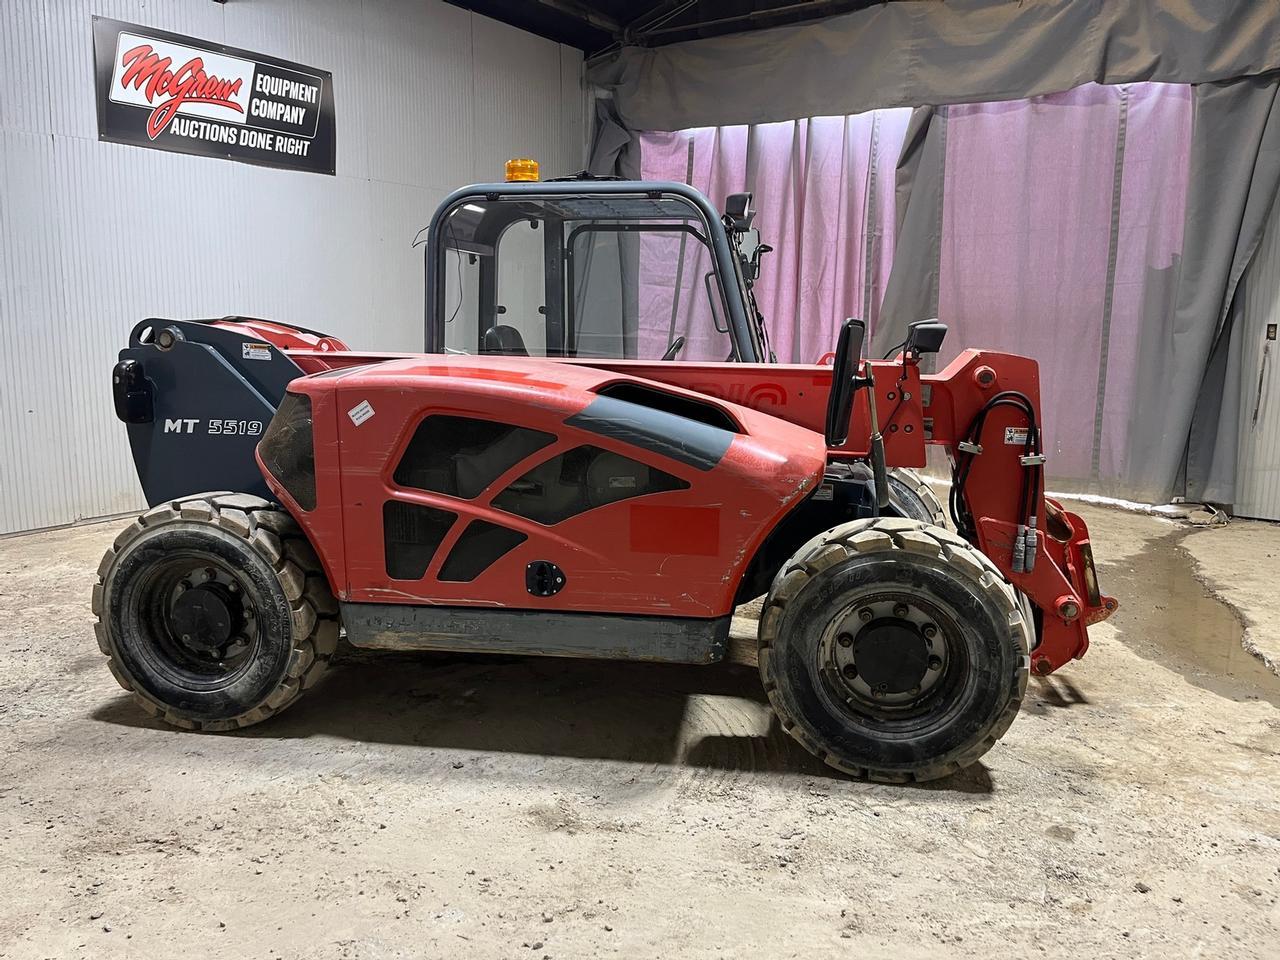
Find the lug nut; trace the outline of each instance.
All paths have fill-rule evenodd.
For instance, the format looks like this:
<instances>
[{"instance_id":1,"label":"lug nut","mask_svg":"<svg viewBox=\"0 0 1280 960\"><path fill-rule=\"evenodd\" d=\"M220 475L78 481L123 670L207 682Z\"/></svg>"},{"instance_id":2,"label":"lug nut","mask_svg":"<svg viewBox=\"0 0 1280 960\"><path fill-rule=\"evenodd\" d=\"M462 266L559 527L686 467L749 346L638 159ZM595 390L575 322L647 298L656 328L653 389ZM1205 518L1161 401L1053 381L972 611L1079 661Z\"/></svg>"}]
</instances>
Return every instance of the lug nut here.
<instances>
[{"instance_id":1,"label":"lug nut","mask_svg":"<svg viewBox=\"0 0 1280 960\"><path fill-rule=\"evenodd\" d=\"M893 610L894 616L900 619L904 619L908 616L909 610L905 604L899 603L894 606Z\"/></svg>"},{"instance_id":2,"label":"lug nut","mask_svg":"<svg viewBox=\"0 0 1280 960\"><path fill-rule=\"evenodd\" d=\"M849 680L856 679L857 675L857 670L856 666L852 664L847 664L842 671L843 675Z\"/></svg>"},{"instance_id":3,"label":"lug nut","mask_svg":"<svg viewBox=\"0 0 1280 960\"><path fill-rule=\"evenodd\" d=\"M916 696L914 695L919 695L921 691L921 687L918 685L913 687L911 691L911 695Z\"/></svg>"},{"instance_id":4,"label":"lug nut","mask_svg":"<svg viewBox=\"0 0 1280 960\"><path fill-rule=\"evenodd\" d=\"M851 635L846 633L842 633L837 638L838 644L843 647L849 647L853 644L853 639Z\"/></svg>"},{"instance_id":5,"label":"lug nut","mask_svg":"<svg viewBox=\"0 0 1280 960\"><path fill-rule=\"evenodd\" d=\"M931 655L928 660L928 668L931 670L937 670L941 668L942 664L942 659L936 655Z\"/></svg>"},{"instance_id":6,"label":"lug nut","mask_svg":"<svg viewBox=\"0 0 1280 960\"><path fill-rule=\"evenodd\" d=\"M923 635L926 639L931 640L935 638L937 634L937 629L935 625L931 624L926 624L922 631Z\"/></svg>"},{"instance_id":7,"label":"lug nut","mask_svg":"<svg viewBox=\"0 0 1280 960\"><path fill-rule=\"evenodd\" d=\"M858 615L860 620L865 623L871 621L874 615L872 610L869 608L864 608L860 610Z\"/></svg>"},{"instance_id":8,"label":"lug nut","mask_svg":"<svg viewBox=\"0 0 1280 960\"><path fill-rule=\"evenodd\" d=\"M193 584L189 579L185 579L180 582L179 586L182 591L186 591L192 589Z\"/></svg>"}]
</instances>

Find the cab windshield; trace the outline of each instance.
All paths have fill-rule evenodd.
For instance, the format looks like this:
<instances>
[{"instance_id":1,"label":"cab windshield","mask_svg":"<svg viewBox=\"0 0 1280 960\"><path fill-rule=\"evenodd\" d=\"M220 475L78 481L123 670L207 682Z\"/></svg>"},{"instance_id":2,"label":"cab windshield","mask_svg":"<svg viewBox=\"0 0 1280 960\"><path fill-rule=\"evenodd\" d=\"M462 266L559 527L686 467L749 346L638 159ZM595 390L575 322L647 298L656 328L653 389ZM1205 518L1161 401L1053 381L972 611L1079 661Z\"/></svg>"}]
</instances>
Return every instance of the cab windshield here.
<instances>
[{"instance_id":1,"label":"cab windshield","mask_svg":"<svg viewBox=\"0 0 1280 960\"><path fill-rule=\"evenodd\" d=\"M722 284L737 286L737 277L720 278L707 224L699 208L681 196L604 194L600 195L467 197L440 218L437 310L443 310L443 346L446 352L645 360L720 361L736 359Z\"/></svg>"}]
</instances>

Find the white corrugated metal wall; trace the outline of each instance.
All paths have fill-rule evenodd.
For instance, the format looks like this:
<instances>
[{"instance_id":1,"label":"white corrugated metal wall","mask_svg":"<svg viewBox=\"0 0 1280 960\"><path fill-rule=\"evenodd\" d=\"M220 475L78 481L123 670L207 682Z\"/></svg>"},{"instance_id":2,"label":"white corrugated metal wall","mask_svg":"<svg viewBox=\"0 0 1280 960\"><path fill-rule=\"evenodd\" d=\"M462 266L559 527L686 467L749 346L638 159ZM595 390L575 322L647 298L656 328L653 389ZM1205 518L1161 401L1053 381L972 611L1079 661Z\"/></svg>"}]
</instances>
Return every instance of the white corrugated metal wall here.
<instances>
[{"instance_id":1,"label":"white corrugated metal wall","mask_svg":"<svg viewBox=\"0 0 1280 960\"><path fill-rule=\"evenodd\" d=\"M1280 372L1276 371L1280 363L1280 201L1273 208L1260 245L1242 280L1244 302L1241 317L1242 358L1239 448L1235 513L1240 516L1280 520Z\"/></svg>"},{"instance_id":2,"label":"white corrugated metal wall","mask_svg":"<svg viewBox=\"0 0 1280 960\"><path fill-rule=\"evenodd\" d=\"M582 168L585 141L580 52L434 0L149 0L1 0L0 10L0 384L0 534L130 510L142 504L123 428L111 412L110 369L134 321L148 316L205 317L236 313L288 320L336 334L362 350L422 348L422 257L410 244L442 197L465 182L499 179L506 157L536 156L550 174ZM332 70L336 101L337 177L278 170L97 141L91 19L96 14L197 37Z\"/></svg>"}]
</instances>

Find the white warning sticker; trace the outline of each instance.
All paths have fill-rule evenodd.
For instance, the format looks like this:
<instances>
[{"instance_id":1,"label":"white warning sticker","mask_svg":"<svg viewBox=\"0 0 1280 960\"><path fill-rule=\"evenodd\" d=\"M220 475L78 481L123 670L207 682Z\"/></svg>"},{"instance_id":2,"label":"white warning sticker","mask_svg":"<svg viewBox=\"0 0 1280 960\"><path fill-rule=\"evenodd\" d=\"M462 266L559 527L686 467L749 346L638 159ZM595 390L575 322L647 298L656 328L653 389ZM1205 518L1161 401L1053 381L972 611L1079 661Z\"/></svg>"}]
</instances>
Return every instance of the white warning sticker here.
<instances>
[{"instance_id":1,"label":"white warning sticker","mask_svg":"<svg viewBox=\"0 0 1280 960\"><path fill-rule=\"evenodd\" d=\"M271 349L269 344L260 342L242 342L242 358L248 360L271 360Z\"/></svg>"},{"instance_id":2,"label":"white warning sticker","mask_svg":"<svg viewBox=\"0 0 1280 960\"><path fill-rule=\"evenodd\" d=\"M1018 445L1025 446L1027 442L1028 432L1028 428L1007 426L1004 432L1004 443L1007 445Z\"/></svg>"},{"instance_id":3,"label":"white warning sticker","mask_svg":"<svg viewBox=\"0 0 1280 960\"><path fill-rule=\"evenodd\" d=\"M348 416L357 427L373 417L375 412L370 403L366 400L361 402L357 405L348 411Z\"/></svg>"}]
</instances>

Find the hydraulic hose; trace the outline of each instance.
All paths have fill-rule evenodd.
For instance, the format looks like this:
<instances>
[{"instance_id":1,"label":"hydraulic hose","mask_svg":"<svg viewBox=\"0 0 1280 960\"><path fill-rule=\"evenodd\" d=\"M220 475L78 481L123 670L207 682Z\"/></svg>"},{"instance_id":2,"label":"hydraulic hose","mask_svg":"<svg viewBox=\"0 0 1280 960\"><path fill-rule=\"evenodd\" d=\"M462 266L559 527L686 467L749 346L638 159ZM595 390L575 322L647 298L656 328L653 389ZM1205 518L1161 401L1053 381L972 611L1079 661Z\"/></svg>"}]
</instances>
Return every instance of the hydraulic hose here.
<instances>
[{"instance_id":1,"label":"hydraulic hose","mask_svg":"<svg viewBox=\"0 0 1280 960\"><path fill-rule=\"evenodd\" d=\"M1022 462L1025 471L1018 504L1018 530L1013 547L1012 566L1014 572L1030 572L1034 567L1037 548L1036 529L1037 525L1036 502L1039 493L1043 459L1040 450L1040 435L1034 406L1027 396L1017 391L1003 391L987 401L971 422L964 439L958 445L959 453L955 459L950 500L951 513L958 532L972 542L976 540L976 528L965 501L965 487L974 458L982 453L981 441L987 415L998 406L1011 406L1025 415L1028 422Z\"/></svg>"}]
</instances>

